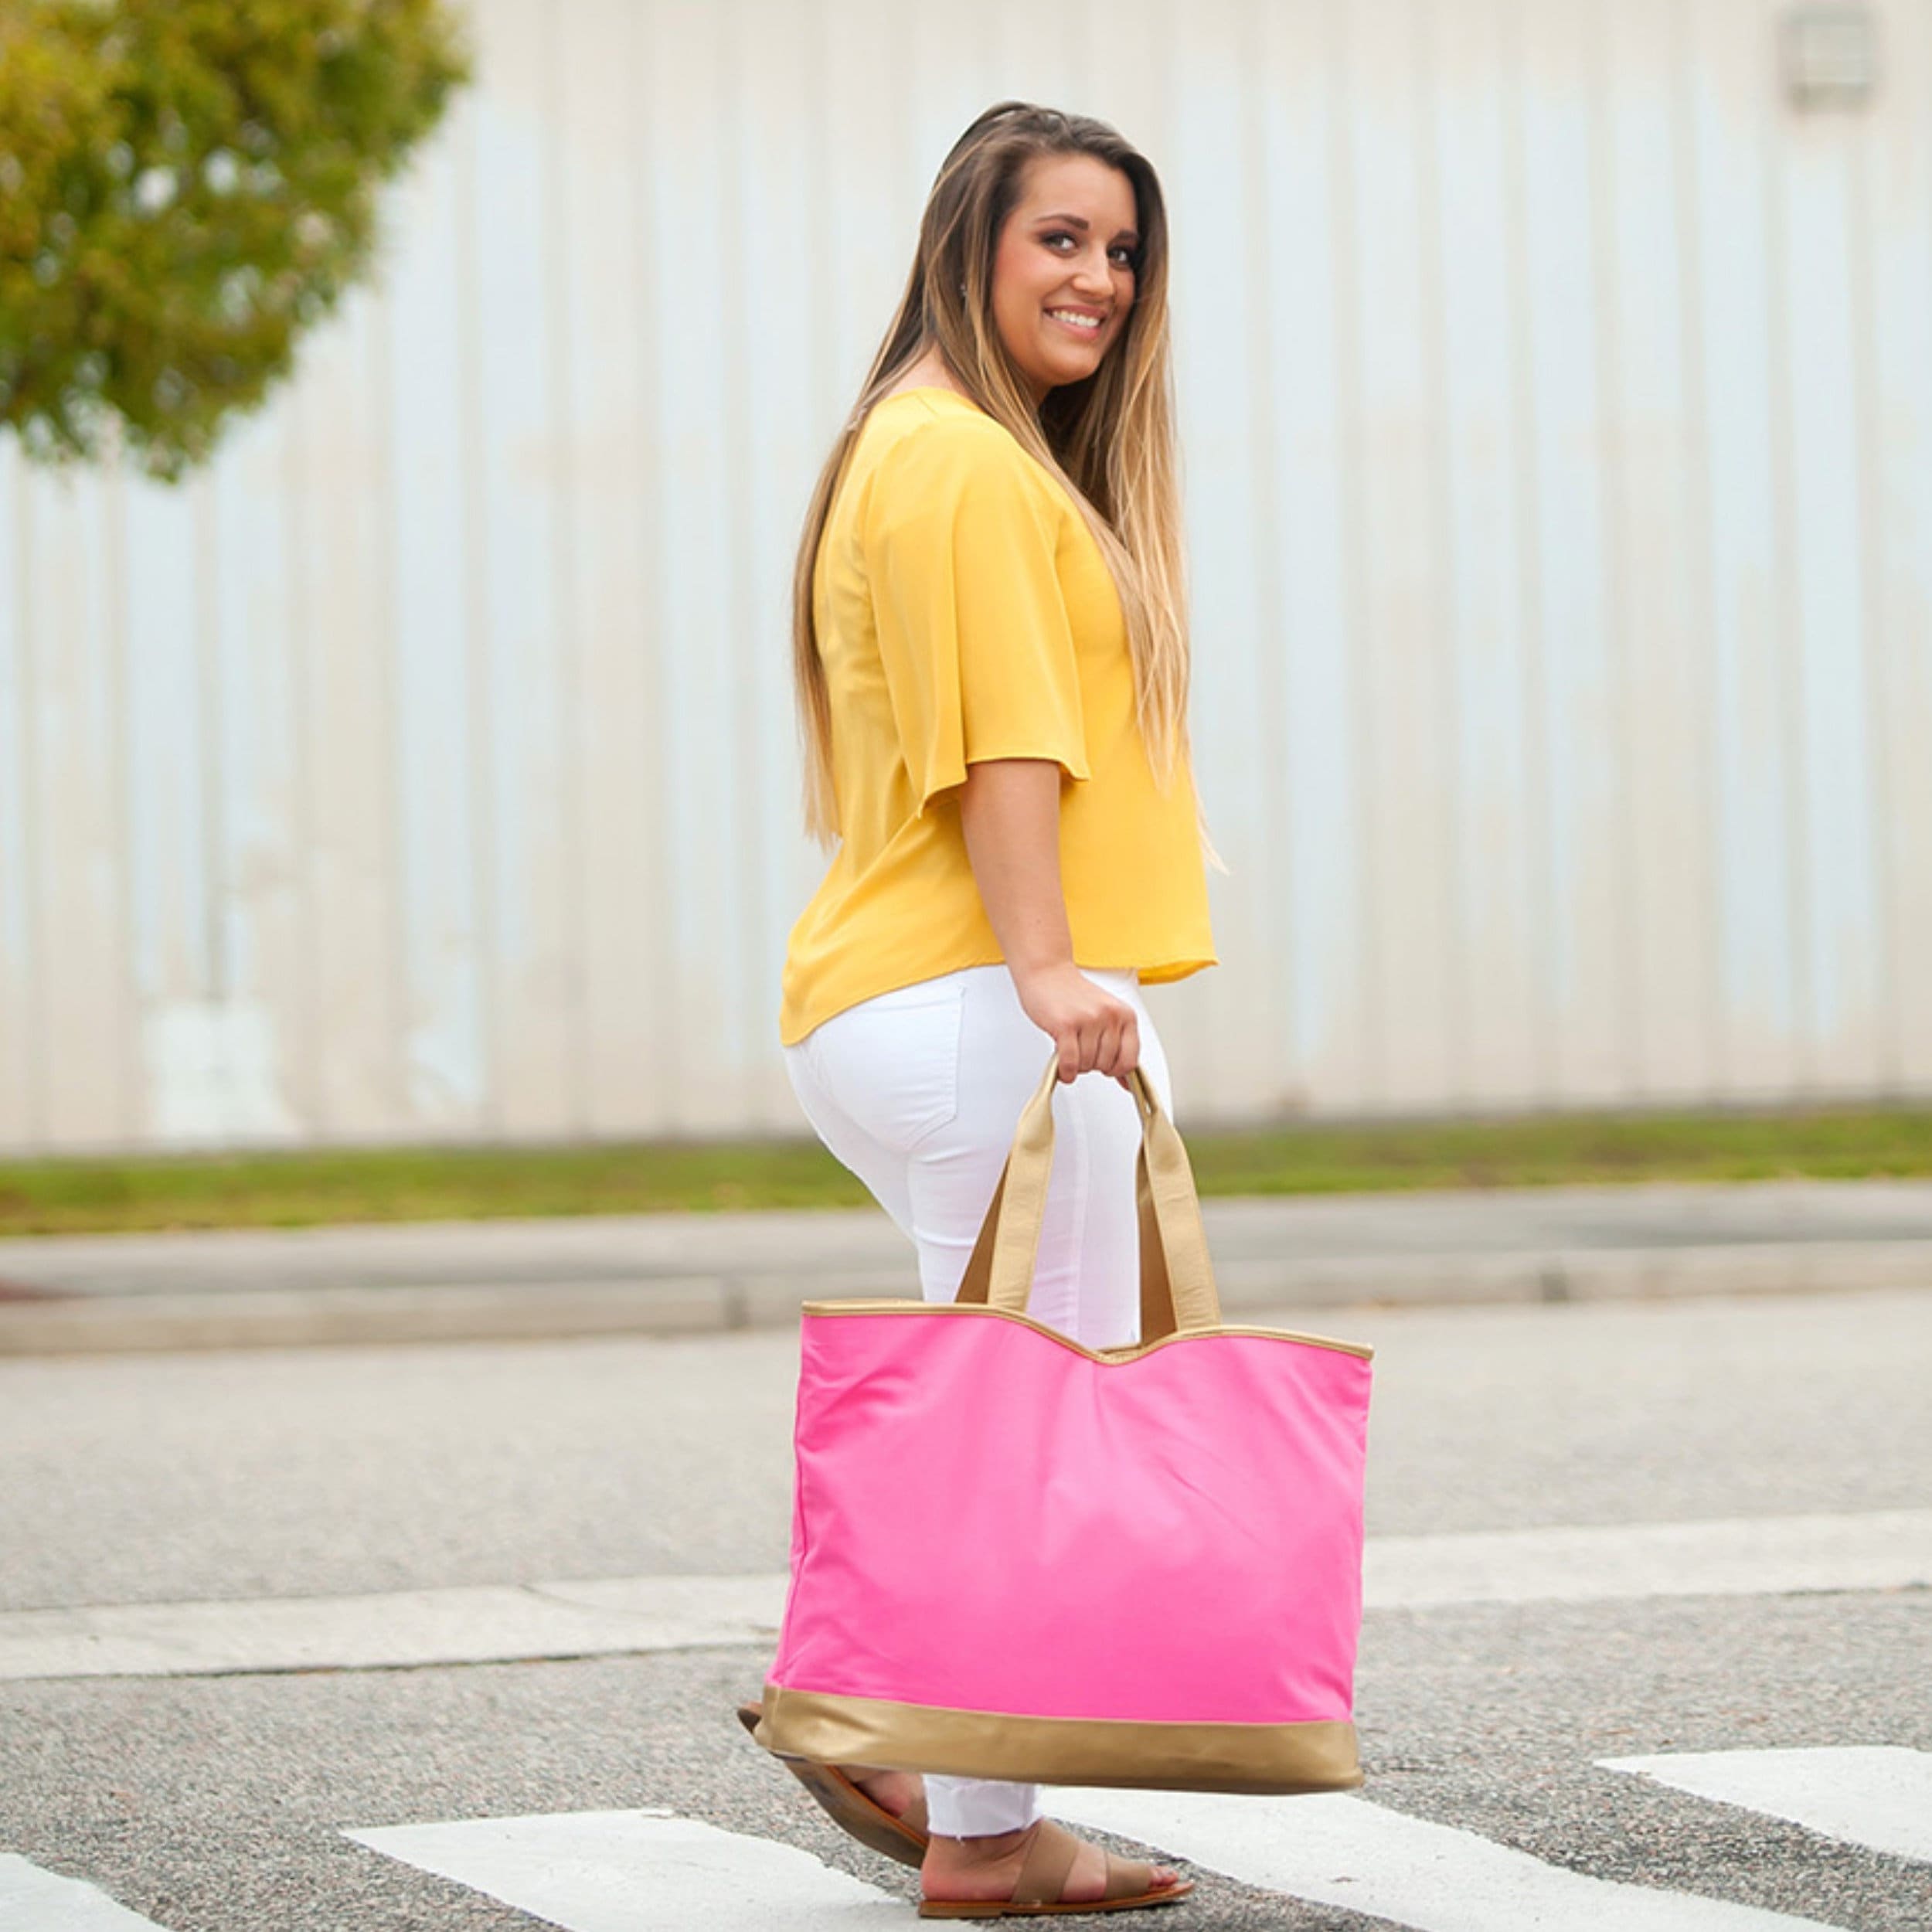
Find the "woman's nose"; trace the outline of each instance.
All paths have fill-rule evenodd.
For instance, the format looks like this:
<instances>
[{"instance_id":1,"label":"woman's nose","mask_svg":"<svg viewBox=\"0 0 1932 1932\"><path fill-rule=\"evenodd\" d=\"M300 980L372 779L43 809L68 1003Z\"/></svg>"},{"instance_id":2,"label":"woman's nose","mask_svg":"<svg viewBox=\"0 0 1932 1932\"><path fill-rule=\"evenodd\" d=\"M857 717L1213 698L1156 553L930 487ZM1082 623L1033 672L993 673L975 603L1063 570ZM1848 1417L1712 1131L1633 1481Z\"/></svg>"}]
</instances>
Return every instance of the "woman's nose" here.
<instances>
[{"instance_id":1,"label":"woman's nose","mask_svg":"<svg viewBox=\"0 0 1932 1932\"><path fill-rule=\"evenodd\" d=\"M1111 297L1113 286L1110 265L1104 254L1083 254L1078 261L1073 279L1076 288L1091 294L1096 299L1104 300Z\"/></svg>"}]
</instances>

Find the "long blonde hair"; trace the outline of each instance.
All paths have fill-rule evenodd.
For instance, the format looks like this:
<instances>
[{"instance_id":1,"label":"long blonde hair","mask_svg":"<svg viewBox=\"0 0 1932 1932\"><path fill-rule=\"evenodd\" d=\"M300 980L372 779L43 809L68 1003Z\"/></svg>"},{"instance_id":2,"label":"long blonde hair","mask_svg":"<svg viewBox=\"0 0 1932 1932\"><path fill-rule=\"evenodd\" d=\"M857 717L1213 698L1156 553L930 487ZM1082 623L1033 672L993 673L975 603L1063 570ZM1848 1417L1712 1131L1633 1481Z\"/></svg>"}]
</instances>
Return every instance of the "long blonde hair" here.
<instances>
[{"instance_id":1,"label":"long blonde hair","mask_svg":"<svg viewBox=\"0 0 1932 1932\"><path fill-rule=\"evenodd\" d=\"M1140 727L1159 784L1166 787L1186 746L1190 662L1172 389L1166 213L1158 180L1150 163L1107 123L1015 100L990 107L968 127L944 161L927 200L906 288L850 415L818 478L804 525L793 583L794 671L804 761L804 817L808 833L826 845L839 835L832 771L831 709L815 628L814 581L818 553L841 472L872 406L934 344L961 389L1066 487L1099 543L1119 595L1128 637ZM1036 156L1087 154L1124 173L1136 193L1138 228L1135 293L1121 335L1090 378L1053 389L1037 409L998 332L992 311L992 270L1002 230L1019 196L1025 167Z\"/></svg>"}]
</instances>

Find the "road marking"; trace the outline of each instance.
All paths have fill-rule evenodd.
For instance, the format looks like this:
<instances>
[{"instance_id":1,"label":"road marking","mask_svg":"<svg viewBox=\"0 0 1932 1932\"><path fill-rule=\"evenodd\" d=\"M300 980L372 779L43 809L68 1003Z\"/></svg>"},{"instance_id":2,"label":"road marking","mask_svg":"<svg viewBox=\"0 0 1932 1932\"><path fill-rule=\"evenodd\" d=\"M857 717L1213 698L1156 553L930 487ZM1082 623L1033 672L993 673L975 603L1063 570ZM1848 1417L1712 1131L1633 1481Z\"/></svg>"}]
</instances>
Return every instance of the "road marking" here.
<instances>
[{"instance_id":1,"label":"road marking","mask_svg":"<svg viewBox=\"0 0 1932 1932\"><path fill-rule=\"evenodd\" d=\"M614 1655L773 1642L788 1586L784 1573L718 1577L649 1577L323 1597L108 1606L0 1613L0 1680L112 1675L143 1676L431 1665ZM1447 1605L1932 1587L1932 1510L1373 1538L1365 1557L1366 1603L1370 1610L1432 1608Z\"/></svg>"},{"instance_id":2,"label":"road marking","mask_svg":"<svg viewBox=\"0 0 1932 1932\"><path fill-rule=\"evenodd\" d=\"M135 1604L0 1614L0 1679L192 1675L324 1668L349 1669L647 1652L738 1645L769 1645L777 1635L787 1582L784 1576L658 1577L422 1590L355 1596L202 1603Z\"/></svg>"},{"instance_id":3,"label":"road marking","mask_svg":"<svg viewBox=\"0 0 1932 1932\"><path fill-rule=\"evenodd\" d=\"M1600 1760L1605 1768L1645 1776L1675 1789L1794 1823L1836 1839L1905 1859L1932 1862L1932 1753L1893 1747L1845 1747L1659 1755Z\"/></svg>"},{"instance_id":4,"label":"road marking","mask_svg":"<svg viewBox=\"0 0 1932 1932\"><path fill-rule=\"evenodd\" d=\"M1073 1824L1117 1834L1256 1887L1427 1932L1532 1932L1532 1928L1587 1926L1592 1932L1832 1932L1819 1921L1714 1899L1596 1879L1460 1831L1343 1794L1270 1799L1196 1794L1056 1788L1048 1793L1049 1811ZM776 1923L804 1932L879 1932L910 1916L905 1902L830 1868L798 1849L652 1809L514 1817L349 1830L348 1838L573 1932L764 1932Z\"/></svg>"},{"instance_id":5,"label":"road marking","mask_svg":"<svg viewBox=\"0 0 1932 1932\"><path fill-rule=\"evenodd\" d=\"M1072 1824L1117 1834L1255 1887L1377 1918L1420 1932L1532 1932L1532 1928L1587 1924L1592 1932L1832 1932L1821 1922L1714 1899L1593 1878L1454 1828L1407 1816L1352 1795L1231 1798L1217 1794L1054 1787L1048 1810ZM786 1844L723 1829L659 1808L519 1816L346 1829L342 1835L397 1861L461 1885L569 1932L882 1932L910 1916L905 1902ZM1686 1754L1598 1760L1606 1768L1645 1776L1692 1794L1745 1807L1849 1842L1917 1860L1932 1857L1932 1753L1877 1747ZM22 1857L0 1853L0 1932L165 1932L88 1883L46 1872Z\"/></svg>"},{"instance_id":6,"label":"road marking","mask_svg":"<svg viewBox=\"0 0 1932 1932\"><path fill-rule=\"evenodd\" d=\"M1278 1798L1083 1789L1055 1789L1046 1794L1049 1811L1071 1822L1134 1839L1248 1884L1429 1932L1530 1932L1530 1928L1588 1927L1590 1932L1791 1932L1821 1923L1736 1903L1593 1878L1446 1825L1427 1822L1345 1794Z\"/></svg>"},{"instance_id":7,"label":"road marking","mask_svg":"<svg viewBox=\"0 0 1932 1932\"><path fill-rule=\"evenodd\" d=\"M1573 1600L1896 1589L1932 1586L1932 1509L1522 1530L1371 1539L1365 1560L1366 1598L1371 1608L1423 1607L1458 1604Z\"/></svg>"},{"instance_id":8,"label":"road marking","mask_svg":"<svg viewBox=\"0 0 1932 1932\"><path fill-rule=\"evenodd\" d=\"M155 1922L123 1906L97 1888L83 1882L47 1872L17 1854L0 1854L0 1932L165 1932Z\"/></svg>"},{"instance_id":9,"label":"road marking","mask_svg":"<svg viewBox=\"0 0 1932 1932\"><path fill-rule=\"evenodd\" d=\"M798 1848L732 1832L657 1809L505 1818L351 1830L344 1835L398 1860L462 1885L573 1932L879 1932L913 1916L905 1902L830 1866Z\"/></svg>"}]
</instances>

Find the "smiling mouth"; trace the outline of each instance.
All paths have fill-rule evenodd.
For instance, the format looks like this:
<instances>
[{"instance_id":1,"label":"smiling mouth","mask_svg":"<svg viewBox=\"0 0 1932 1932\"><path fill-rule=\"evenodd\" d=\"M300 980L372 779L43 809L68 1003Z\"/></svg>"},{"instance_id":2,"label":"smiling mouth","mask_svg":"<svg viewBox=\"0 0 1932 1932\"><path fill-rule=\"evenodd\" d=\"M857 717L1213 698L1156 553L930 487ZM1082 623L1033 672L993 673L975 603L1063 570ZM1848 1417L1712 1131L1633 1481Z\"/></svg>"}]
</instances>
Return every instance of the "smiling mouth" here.
<instances>
[{"instance_id":1,"label":"smiling mouth","mask_svg":"<svg viewBox=\"0 0 1932 1932\"><path fill-rule=\"evenodd\" d=\"M1097 335L1101 328L1101 318L1070 311L1050 309L1046 311L1050 318L1076 332L1088 336Z\"/></svg>"}]
</instances>

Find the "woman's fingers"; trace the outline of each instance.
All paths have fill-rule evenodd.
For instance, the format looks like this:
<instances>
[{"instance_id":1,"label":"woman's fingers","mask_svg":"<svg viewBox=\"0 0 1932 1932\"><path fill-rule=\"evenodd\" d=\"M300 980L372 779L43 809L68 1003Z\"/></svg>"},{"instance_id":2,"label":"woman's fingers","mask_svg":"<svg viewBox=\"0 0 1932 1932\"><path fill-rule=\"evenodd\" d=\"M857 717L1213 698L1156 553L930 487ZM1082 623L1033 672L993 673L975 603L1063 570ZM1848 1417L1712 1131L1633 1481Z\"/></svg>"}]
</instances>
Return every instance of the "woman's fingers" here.
<instances>
[{"instance_id":1,"label":"woman's fingers","mask_svg":"<svg viewBox=\"0 0 1932 1932\"><path fill-rule=\"evenodd\" d=\"M1138 1019L1130 1008L1117 1007L1106 1016L1094 1066L1095 1070L1112 1077L1124 1076L1138 1061Z\"/></svg>"},{"instance_id":2,"label":"woman's fingers","mask_svg":"<svg viewBox=\"0 0 1932 1932\"><path fill-rule=\"evenodd\" d=\"M1092 1068L1097 1039L1097 1030L1091 1017L1075 1017L1069 1021L1060 1043L1060 1079L1068 1083Z\"/></svg>"},{"instance_id":3,"label":"woman's fingers","mask_svg":"<svg viewBox=\"0 0 1932 1932\"><path fill-rule=\"evenodd\" d=\"M1098 1070L1115 1078L1124 1077L1138 1065L1140 1050L1137 1011L1131 1003L1114 998L1073 965L1015 975L1024 1012L1055 1043L1057 1079L1068 1083L1084 1073Z\"/></svg>"},{"instance_id":4,"label":"woman's fingers","mask_svg":"<svg viewBox=\"0 0 1932 1932\"><path fill-rule=\"evenodd\" d=\"M1097 1071L1122 1080L1139 1063L1138 1020L1131 1009L1117 1005L1068 1026L1058 1039L1059 1078L1066 1083L1087 1072Z\"/></svg>"}]
</instances>

